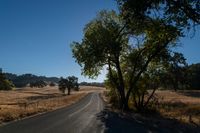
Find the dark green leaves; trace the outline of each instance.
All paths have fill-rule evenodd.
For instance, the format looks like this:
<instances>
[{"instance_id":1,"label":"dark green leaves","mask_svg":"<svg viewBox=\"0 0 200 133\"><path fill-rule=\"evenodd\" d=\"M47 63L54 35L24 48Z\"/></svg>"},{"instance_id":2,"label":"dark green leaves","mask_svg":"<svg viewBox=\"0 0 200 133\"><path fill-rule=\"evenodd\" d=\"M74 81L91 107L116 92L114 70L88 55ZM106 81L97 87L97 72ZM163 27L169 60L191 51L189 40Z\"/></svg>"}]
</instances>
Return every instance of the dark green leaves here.
<instances>
[{"instance_id":1,"label":"dark green leaves","mask_svg":"<svg viewBox=\"0 0 200 133\"><path fill-rule=\"evenodd\" d=\"M4 73L2 73L2 69L0 69L0 90L12 90L12 89L14 86L12 82L6 79L6 77Z\"/></svg>"},{"instance_id":2,"label":"dark green leaves","mask_svg":"<svg viewBox=\"0 0 200 133\"><path fill-rule=\"evenodd\" d=\"M73 89L77 91L79 90L78 78L74 76L69 76L65 79L61 77L60 81L59 82L59 90L63 93L65 94L65 90L68 89L68 95L70 95L71 88L72 89Z\"/></svg>"},{"instance_id":3,"label":"dark green leaves","mask_svg":"<svg viewBox=\"0 0 200 133\"><path fill-rule=\"evenodd\" d=\"M79 65L84 66L82 70L83 74L93 78L99 75L101 69L107 64L108 64L108 60L113 61L118 60L127 44L128 40L125 36L121 35L121 29L123 29L122 24L122 23L116 13L112 11L108 12L107 11L103 11L98 14L97 18L96 18L89 23L88 23L84 29L84 37L81 43L73 42L72 47L73 56L79 64Z\"/></svg>"}]
</instances>

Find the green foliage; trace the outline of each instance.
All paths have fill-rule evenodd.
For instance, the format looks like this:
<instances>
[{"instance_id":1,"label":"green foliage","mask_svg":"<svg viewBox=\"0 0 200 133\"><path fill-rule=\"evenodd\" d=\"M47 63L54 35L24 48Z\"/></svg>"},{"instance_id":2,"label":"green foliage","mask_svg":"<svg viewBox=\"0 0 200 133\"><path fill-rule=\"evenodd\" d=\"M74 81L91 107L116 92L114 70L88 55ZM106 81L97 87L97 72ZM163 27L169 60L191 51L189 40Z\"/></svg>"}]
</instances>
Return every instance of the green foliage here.
<instances>
[{"instance_id":1,"label":"green foliage","mask_svg":"<svg viewBox=\"0 0 200 133\"><path fill-rule=\"evenodd\" d=\"M78 84L81 86L93 86L100 87L104 87L104 83L102 82L103 83L95 82L82 82Z\"/></svg>"},{"instance_id":2,"label":"green foliage","mask_svg":"<svg viewBox=\"0 0 200 133\"><path fill-rule=\"evenodd\" d=\"M97 18L96 18L86 25L84 29L84 38L81 43L75 42L72 43L72 48L73 56L79 64L83 67L82 72L82 74L86 75L92 78L93 78L99 75L104 65L108 63L108 58L110 58L110 60L116 60L116 59L121 53L125 48L127 45L127 41L128 41L127 37L123 36L118 37L118 32L121 30L122 26L120 22L120 20L117 15L114 11L109 12L105 11L103 11L98 14Z\"/></svg>"},{"instance_id":3,"label":"green foliage","mask_svg":"<svg viewBox=\"0 0 200 133\"><path fill-rule=\"evenodd\" d=\"M68 94L70 94L69 90L70 91L72 89L76 90L74 91L79 91L79 89L78 78L74 76L69 76L68 78L67 76L66 83L66 87L68 88Z\"/></svg>"},{"instance_id":4,"label":"green foliage","mask_svg":"<svg viewBox=\"0 0 200 133\"><path fill-rule=\"evenodd\" d=\"M200 63L196 63L198 64L193 64L187 67L187 70L186 68L188 75L188 79L189 89L193 89L200 90Z\"/></svg>"},{"instance_id":5,"label":"green foliage","mask_svg":"<svg viewBox=\"0 0 200 133\"><path fill-rule=\"evenodd\" d=\"M0 90L13 90L11 89L15 87L14 86L12 82L6 79L5 74L1 72L3 71L1 69L0 74Z\"/></svg>"},{"instance_id":6,"label":"green foliage","mask_svg":"<svg viewBox=\"0 0 200 133\"><path fill-rule=\"evenodd\" d=\"M63 93L65 94L66 86L66 79L65 79L61 77L59 83L59 90Z\"/></svg>"},{"instance_id":7,"label":"green foliage","mask_svg":"<svg viewBox=\"0 0 200 133\"><path fill-rule=\"evenodd\" d=\"M30 83L30 87L35 87L42 88L48 85L47 84L45 81L39 80L41 81L37 81Z\"/></svg>"},{"instance_id":8,"label":"green foliage","mask_svg":"<svg viewBox=\"0 0 200 133\"><path fill-rule=\"evenodd\" d=\"M168 25L172 25L176 27L180 30L184 32L191 28L195 25L200 23L200 4L199 0L190 0L192 1L184 0L139 0L141 1L135 0L117 0L120 8L121 14L123 18L127 23L129 28L133 31L138 30L142 32L143 28L149 27L149 21L151 24L151 21L156 19L161 21Z\"/></svg>"},{"instance_id":9,"label":"green foliage","mask_svg":"<svg viewBox=\"0 0 200 133\"><path fill-rule=\"evenodd\" d=\"M68 95L70 95L71 89L74 89L75 91L79 91L79 89L78 78L74 76L70 76L65 79L61 77L61 78L59 82L59 89L64 95L66 90L67 88L68 90Z\"/></svg>"},{"instance_id":10,"label":"green foliage","mask_svg":"<svg viewBox=\"0 0 200 133\"><path fill-rule=\"evenodd\" d=\"M129 104L130 96L133 100L137 109L144 109L153 97L155 90L164 83L162 75L166 75L167 71L171 74L175 73L180 75L181 67L185 65L185 60L181 54L172 52L172 48L176 47L178 39L183 36L185 31L190 27L192 22L199 24L200 17L199 8L194 8L200 4L192 1L156 0L149 1L143 0L140 1L136 0L118 0L120 11L120 15L118 15L112 11L103 11L98 14L96 18L86 25L84 32L84 36L81 43L75 42L72 45L73 56L82 68L82 74L86 75L93 78L99 75L101 69L106 66L108 70L108 73L106 82L106 86L110 88L110 95L113 96L114 101L118 100L120 109L129 109ZM152 93L148 93L149 88L153 90ZM174 81L177 81L182 78L175 78Z\"/></svg>"},{"instance_id":11,"label":"green foliage","mask_svg":"<svg viewBox=\"0 0 200 133\"><path fill-rule=\"evenodd\" d=\"M165 67L164 71L160 74L162 79L162 84L161 86L166 89L172 89L176 90L179 89L183 89L187 88L188 84L187 83L187 75L188 77L186 70L187 65L186 60L183 56L182 54L174 52L173 55L168 58L168 63L166 64L165 62L164 67Z\"/></svg>"},{"instance_id":12,"label":"green foliage","mask_svg":"<svg viewBox=\"0 0 200 133\"><path fill-rule=\"evenodd\" d=\"M120 97L116 89L115 82L114 84L111 78L109 78L110 76L109 72L106 76L107 77L105 81L104 82L106 89L109 90L108 95L110 99L109 100L110 103L114 106L119 108L119 104L118 104L120 101ZM114 77L118 76L117 75L115 71L112 71L112 72L115 76Z\"/></svg>"}]
</instances>

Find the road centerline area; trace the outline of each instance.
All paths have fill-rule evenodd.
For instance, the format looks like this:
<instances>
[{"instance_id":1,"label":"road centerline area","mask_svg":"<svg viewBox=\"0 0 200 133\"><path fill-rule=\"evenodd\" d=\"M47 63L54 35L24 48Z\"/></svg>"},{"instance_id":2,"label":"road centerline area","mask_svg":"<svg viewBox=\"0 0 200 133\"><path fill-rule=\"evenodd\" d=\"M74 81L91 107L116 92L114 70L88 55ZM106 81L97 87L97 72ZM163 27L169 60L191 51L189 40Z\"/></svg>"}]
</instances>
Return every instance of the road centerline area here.
<instances>
[{"instance_id":1,"label":"road centerline area","mask_svg":"<svg viewBox=\"0 0 200 133\"><path fill-rule=\"evenodd\" d=\"M93 97L93 95L92 95L89 102L83 107L75 112L70 114L70 115L67 116L70 117L71 117L77 114L78 113L79 113L85 109L91 104Z\"/></svg>"}]
</instances>

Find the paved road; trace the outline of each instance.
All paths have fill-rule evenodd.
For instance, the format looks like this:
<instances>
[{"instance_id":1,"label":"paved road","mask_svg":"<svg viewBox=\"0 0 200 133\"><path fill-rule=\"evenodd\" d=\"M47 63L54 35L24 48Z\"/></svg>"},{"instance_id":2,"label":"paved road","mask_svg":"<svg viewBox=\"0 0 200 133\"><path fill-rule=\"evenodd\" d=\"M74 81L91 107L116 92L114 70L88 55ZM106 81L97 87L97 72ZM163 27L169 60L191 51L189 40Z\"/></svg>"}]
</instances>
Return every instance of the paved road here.
<instances>
[{"instance_id":1,"label":"paved road","mask_svg":"<svg viewBox=\"0 0 200 133\"><path fill-rule=\"evenodd\" d=\"M104 127L101 121L97 118L97 114L103 110L104 106L102 101L98 93L91 93L85 97L80 101L74 104L69 107L64 108L48 113L40 115L30 118L15 122L8 124L4 126L0 127L0 133L99 133L104 132Z\"/></svg>"}]
</instances>

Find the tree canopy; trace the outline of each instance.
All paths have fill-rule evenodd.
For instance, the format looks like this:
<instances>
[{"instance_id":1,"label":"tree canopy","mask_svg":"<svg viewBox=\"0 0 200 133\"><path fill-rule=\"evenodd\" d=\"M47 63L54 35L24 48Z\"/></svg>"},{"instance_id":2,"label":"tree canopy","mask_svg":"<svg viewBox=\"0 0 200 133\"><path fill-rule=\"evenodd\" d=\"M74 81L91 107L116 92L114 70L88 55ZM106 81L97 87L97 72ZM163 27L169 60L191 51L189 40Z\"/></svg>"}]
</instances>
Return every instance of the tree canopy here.
<instances>
[{"instance_id":1,"label":"tree canopy","mask_svg":"<svg viewBox=\"0 0 200 133\"><path fill-rule=\"evenodd\" d=\"M187 75L188 78L187 79L189 86L190 89L193 89L200 90L200 63L196 63L198 64L193 64L187 67L186 72L187 70L188 76Z\"/></svg>"},{"instance_id":2,"label":"tree canopy","mask_svg":"<svg viewBox=\"0 0 200 133\"><path fill-rule=\"evenodd\" d=\"M82 74L92 77L98 76L98 75L101 69L102 71L103 66L109 62L109 60L117 60L117 59L121 54L127 45L128 39L127 37L123 36L119 37L118 32L122 29L122 25L118 16L114 11L107 13L107 11L103 11L98 14L97 18L96 18L86 25L84 29L84 38L82 42L81 43L77 42L73 42L72 47L72 49L74 56L77 60L76 60L79 64L79 65L83 66L82 72L84 72Z\"/></svg>"},{"instance_id":3,"label":"tree canopy","mask_svg":"<svg viewBox=\"0 0 200 133\"><path fill-rule=\"evenodd\" d=\"M70 95L71 89L73 89L77 91L79 91L79 89L78 78L74 76L69 76L65 79L61 77L59 83L59 89L64 95L67 88L68 90L68 95Z\"/></svg>"},{"instance_id":4,"label":"tree canopy","mask_svg":"<svg viewBox=\"0 0 200 133\"><path fill-rule=\"evenodd\" d=\"M100 74L100 70L106 67L108 71L107 78L107 83L109 86L115 93L118 98L120 108L125 110L129 108L128 104L131 96L135 104L136 108L141 110L146 107L151 99L156 89L159 87L162 80L161 74L171 70L176 70L176 72L186 64L183 55L172 50L172 48L176 47L180 37L183 37L186 30L192 28L196 25L199 25L199 7L199 2L188 1L178 2L180 1L158 0L144 0L140 1L134 0L118 0L120 14L118 14L113 11L101 11L96 18L89 22L84 29L84 36L81 42L72 42L72 48L73 56L82 68L82 74L86 75L92 78ZM153 89L152 93L148 94L147 89Z\"/></svg>"},{"instance_id":5,"label":"tree canopy","mask_svg":"<svg viewBox=\"0 0 200 133\"><path fill-rule=\"evenodd\" d=\"M14 86L12 82L5 78L7 77L5 75L2 71L2 69L0 69L0 90L12 90L12 89Z\"/></svg>"},{"instance_id":6,"label":"tree canopy","mask_svg":"<svg viewBox=\"0 0 200 133\"><path fill-rule=\"evenodd\" d=\"M47 84L45 81L40 80L40 81L31 82L30 85L30 87L35 87L42 88L48 85Z\"/></svg>"}]
</instances>

